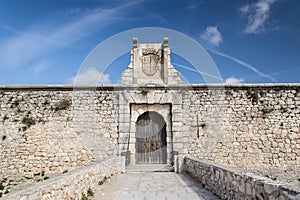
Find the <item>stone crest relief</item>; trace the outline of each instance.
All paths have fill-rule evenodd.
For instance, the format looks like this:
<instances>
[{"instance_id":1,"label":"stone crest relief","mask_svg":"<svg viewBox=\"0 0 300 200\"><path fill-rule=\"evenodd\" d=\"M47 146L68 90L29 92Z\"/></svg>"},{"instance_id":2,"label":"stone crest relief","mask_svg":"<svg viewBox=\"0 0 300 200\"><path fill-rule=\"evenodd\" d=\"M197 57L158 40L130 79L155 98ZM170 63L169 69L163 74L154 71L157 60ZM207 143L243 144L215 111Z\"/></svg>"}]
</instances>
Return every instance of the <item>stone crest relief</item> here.
<instances>
[{"instance_id":1,"label":"stone crest relief","mask_svg":"<svg viewBox=\"0 0 300 200\"><path fill-rule=\"evenodd\" d=\"M142 49L143 56L142 57L142 69L145 74L149 76L151 76L155 74L158 71L160 63L160 57L159 52L152 48L148 48L146 49Z\"/></svg>"}]
</instances>

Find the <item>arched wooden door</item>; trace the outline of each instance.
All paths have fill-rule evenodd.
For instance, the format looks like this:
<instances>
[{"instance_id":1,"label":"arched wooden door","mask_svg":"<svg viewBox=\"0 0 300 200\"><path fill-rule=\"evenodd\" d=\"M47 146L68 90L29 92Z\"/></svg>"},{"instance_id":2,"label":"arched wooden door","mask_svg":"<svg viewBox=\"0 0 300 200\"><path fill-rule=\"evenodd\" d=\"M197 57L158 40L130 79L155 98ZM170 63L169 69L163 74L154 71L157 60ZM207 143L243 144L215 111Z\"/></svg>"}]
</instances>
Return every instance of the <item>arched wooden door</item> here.
<instances>
[{"instance_id":1,"label":"arched wooden door","mask_svg":"<svg viewBox=\"0 0 300 200\"><path fill-rule=\"evenodd\" d=\"M166 124L162 116L155 112L146 112L139 117L136 123L136 164L148 164L152 163L159 164L165 164L167 160L167 154L166 149L167 145L166 138Z\"/></svg>"}]
</instances>

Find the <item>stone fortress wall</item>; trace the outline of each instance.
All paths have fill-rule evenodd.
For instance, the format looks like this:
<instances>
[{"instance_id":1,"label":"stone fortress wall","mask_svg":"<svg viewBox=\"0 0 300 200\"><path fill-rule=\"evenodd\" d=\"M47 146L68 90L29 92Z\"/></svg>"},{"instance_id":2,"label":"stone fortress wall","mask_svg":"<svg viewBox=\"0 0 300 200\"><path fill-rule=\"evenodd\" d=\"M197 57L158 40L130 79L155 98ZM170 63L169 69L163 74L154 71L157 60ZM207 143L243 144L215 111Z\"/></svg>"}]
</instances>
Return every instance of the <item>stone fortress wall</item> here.
<instances>
[{"instance_id":1,"label":"stone fortress wall","mask_svg":"<svg viewBox=\"0 0 300 200\"><path fill-rule=\"evenodd\" d=\"M300 166L300 93L299 86L283 86L274 85L266 86L262 85L258 86L250 86L232 87L225 87L225 90L197 88L183 96L184 101L183 108L185 119L185 124L184 128L189 134L189 140L186 144L188 150L188 154L210 161L228 166L241 168L262 167L277 167Z\"/></svg>"},{"instance_id":2,"label":"stone fortress wall","mask_svg":"<svg viewBox=\"0 0 300 200\"><path fill-rule=\"evenodd\" d=\"M288 167L300 168L300 135L299 131L300 95L300 85L248 85L232 86L210 85L184 85L164 87L128 87L117 85L111 86L107 85L95 88L91 86L83 86L75 89L71 86L52 86L4 87L0 88L0 157L1 161L0 172L0 181L4 192L8 188L20 187L25 183L40 181L53 174L66 172L121 153L119 142L120 126L119 110L120 93L135 93L136 95L129 106L133 103L137 104L143 99L142 103L153 105L163 103L161 98L168 96L175 96L177 100L176 107L171 107L170 111L172 142L177 144L172 149L178 152L181 158L186 155L190 155L216 163L238 168L255 168ZM176 109L183 111L180 116ZM175 119L173 113L177 113Z\"/></svg>"},{"instance_id":3,"label":"stone fortress wall","mask_svg":"<svg viewBox=\"0 0 300 200\"><path fill-rule=\"evenodd\" d=\"M88 164L92 162L102 160L112 156L117 155L117 126L116 113L114 107L114 103L113 92L106 90L87 90L73 91L73 87L44 87L35 86L31 87L7 87L0 89L0 105L1 109L0 114L0 182L3 190L0 192L5 192L8 188L21 187L23 183L27 183L45 180L57 173L64 173Z\"/></svg>"}]
</instances>

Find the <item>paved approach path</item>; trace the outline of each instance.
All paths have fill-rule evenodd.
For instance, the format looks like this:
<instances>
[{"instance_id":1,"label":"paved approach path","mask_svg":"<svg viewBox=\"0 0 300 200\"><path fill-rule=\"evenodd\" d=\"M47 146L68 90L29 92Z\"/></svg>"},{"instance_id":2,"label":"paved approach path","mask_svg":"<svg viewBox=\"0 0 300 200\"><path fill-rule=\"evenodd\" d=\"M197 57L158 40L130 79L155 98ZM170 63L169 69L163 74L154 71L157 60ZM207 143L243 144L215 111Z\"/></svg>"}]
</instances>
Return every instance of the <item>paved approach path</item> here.
<instances>
[{"instance_id":1,"label":"paved approach path","mask_svg":"<svg viewBox=\"0 0 300 200\"><path fill-rule=\"evenodd\" d=\"M94 199L99 200L187 200L198 200L196 199L205 200L215 200L219 199L210 192L205 189L199 184L186 174L178 174L171 172L125 172L127 173L115 175L105 182L95 194Z\"/></svg>"}]
</instances>

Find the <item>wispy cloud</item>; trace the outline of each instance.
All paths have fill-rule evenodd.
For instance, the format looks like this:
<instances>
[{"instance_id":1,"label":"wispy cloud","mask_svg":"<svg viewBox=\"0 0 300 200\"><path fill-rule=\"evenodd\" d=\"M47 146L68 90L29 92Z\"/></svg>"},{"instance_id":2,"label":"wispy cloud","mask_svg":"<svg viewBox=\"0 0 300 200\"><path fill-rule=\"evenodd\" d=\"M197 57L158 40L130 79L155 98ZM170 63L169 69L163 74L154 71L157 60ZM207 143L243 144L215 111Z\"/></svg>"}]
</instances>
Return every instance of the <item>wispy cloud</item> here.
<instances>
[{"instance_id":1,"label":"wispy cloud","mask_svg":"<svg viewBox=\"0 0 300 200\"><path fill-rule=\"evenodd\" d=\"M197 69L193 68L177 63L171 63L178 67L194 72L195 72L201 75L202 77L207 76L214 79L222 81L224 80L219 76L208 73Z\"/></svg>"},{"instance_id":2,"label":"wispy cloud","mask_svg":"<svg viewBox=\"0 0 300 200\"><path fill-rule=\"evenodd\" d=\"M270 15L270 11L271 5L277 1L279 0L259 0L258 2L254 3L248 4L240 8L240 12L245 15L247 16L248 21L246 26L243 32L249 34L256 34L261 32L265 30L265 22L269 19Z\"/></svg>"},{"instance_id":3,"label":"wispy cloud","mask_svg":"<svg viewBox=\"0 0 300 200\"><path fill-rule=\"evenodd\" d=\"M111 83L111 81L108 74L106 74L99 72L96 68L92 67L88 68L86 68L74 77L73 77L70 79L71 83L76 84L107 84Z\"/></svg>"},{"instance_id":4,"label":"wispy cloud","mask_svg":"<svg viewBox=\"0 0 300 200\"><path fill-rule=\"evenodd\" d=\"M70 15L77 14L81 12L83 10L80 8L76 7L72 7L68 9L65 11L65 12Z\"/></svg>"},{"instance_id":5,"label":"wispy cloud","mask_svg":"<svg viewBox=\"0 0 300 200\"><path fill-rule=\"evenodd\" d=\"M40 61L36 63L31 66L31 70L33 71L33 76L36 77L45 69L48 67L49 63L49 62L45 60L41 60L43 61Z\"/></svg>"},{"instance_id":6,"label":"wispy cloud","mask_svg":"<svg viewBox=\"0 0 300 200\"><path fill-rule=\"evenodd\" d=\"M4 29L5 30L14 34L15 34L19 33L13 28L2 22L0 22L0 28Z\"/></svg>"},{"instance_id":7,"label":"wispy cloud","mask_svg":"<svg viewBox=\"0 0 300 200\"><path fill-rule=\"evenodd\" d=\"M193 10L198 8L199 6L195 4L190 4L192 5L188 5L186 8L189 10Z\"/></svg>"},{"instance_id":8,"label":"wispy cloud","mask_svg":"<svg viewBox=\"0 0 300 200\"><path fill-rule=\"evenodd\" d=\"M201 38L208 43L215 46L219 46L219 44L223 42L222 36L219 30L218 31L218 27L212 26L208 26L205 31L201 34Z\"/></svg>"},{"instance_id":9,"label":"wispy cloud","mask_svg":"<svg viewBox=\"0 0 300 200\"><path fill-rule=\"evenodd\" d=\"M103 10L104 9L95 8L86 12L79 18L69 23L61 24L60 26L48 27L48 24L44 24L42 28L43 32L39 32L35 29L30 29L7 40L2 42L0 49L0 60L1 64L0 67L16 67L23 66L29 62L33 62L51 52L73 44L92 33L99 30L104 27L104 25L108 24L117 19L121 16L123 11L134 5L139 3L142 1L136 1L123 4L115 8ZM77 9L72 12L78 11Z\"/></svg>"},{"instance_id":10,"label":"wispy cloud","mask_svg":"<svg viewBox=\"0 0 300 200\"><path fill-rule=\"evenodd\" d=\"M256 67L254 67L254 66L239 59L234 57L218 51L210 49L206 49L217 55L224 57L233 61L248 69L249 69L257 74L262 77L269 79L274 82L276 82L276 79L275 79L271 76L262 72Z\"/></svg>"},{"instance_id":11,"label":"wispy cloud","mask_svg":"<svg viewBox=\"0 0 300 200\"><path fill-rule=\"evenodd\" d=\"M225 80L225 84L239 84L244 83L244 79L241 79L233 77L230 77Z\"/></svg>"},{"instance_id":12,"label":"wispy cloud","mask_svg":"<svg viewBox=\"0 0 300 200\"><path fill-rule=\"evenodd\" d=\"M290 68L292 69L283 70L271 73L272 76L281 75L285 73L298 72L296 73L300 72L300 69L298 68Z\"/></svg>"}]
</instances>

